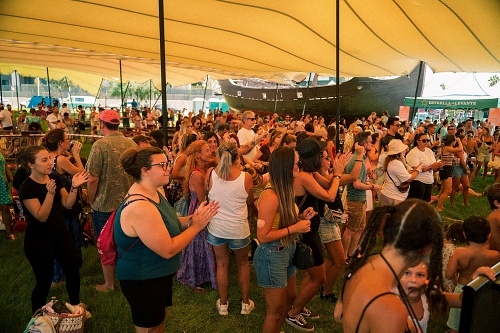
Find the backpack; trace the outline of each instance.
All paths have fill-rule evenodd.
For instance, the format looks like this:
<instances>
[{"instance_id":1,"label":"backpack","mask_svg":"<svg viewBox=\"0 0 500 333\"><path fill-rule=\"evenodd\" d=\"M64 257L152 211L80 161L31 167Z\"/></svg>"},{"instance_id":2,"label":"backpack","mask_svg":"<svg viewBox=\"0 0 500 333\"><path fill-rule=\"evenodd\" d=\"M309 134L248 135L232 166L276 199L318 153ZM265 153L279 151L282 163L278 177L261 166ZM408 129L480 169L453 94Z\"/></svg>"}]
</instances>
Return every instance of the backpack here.
<instances>
[{"instance_id":1,"label":"backpack","mask_svg":"<svg viewBox=\"0 0 500 333\"><path fill-rule=\"evenodd\" d=\"M134 243L127 248L120 256L117 256L117 248L116 243L114 237L114 224L117 210L113 211L111 215L106 222L98 238L96 243L102 264L105 265L110 265L114 266L119 258L133 247L133 246L141 239L137 238ZM123 208L136 201L145 201L145 199L136 199L130 201L124 204L122 202ZM126 197L123 202L125 202L130 196L134 195L145 196L138 194L133 194Z\"/></svg>"}]
</instances>

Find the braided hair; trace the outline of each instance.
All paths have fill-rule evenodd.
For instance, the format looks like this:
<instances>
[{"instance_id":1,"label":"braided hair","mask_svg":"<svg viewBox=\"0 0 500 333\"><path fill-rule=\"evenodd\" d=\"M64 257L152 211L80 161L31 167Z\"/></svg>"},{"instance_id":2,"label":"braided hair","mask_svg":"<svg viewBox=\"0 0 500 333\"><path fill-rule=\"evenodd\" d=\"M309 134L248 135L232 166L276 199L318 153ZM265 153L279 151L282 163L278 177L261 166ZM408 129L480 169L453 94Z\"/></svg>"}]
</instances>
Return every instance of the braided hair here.
<instances>
[{"instance_id":1,"label":"braided hair","mask_svg":"<svg viewBox=\"0 0 500 333\"><path fill-rule=\"evenodd\" d=\"M382 206L374 209L371 216L364 234L346 271L346 278L351 276L366 263L376 243L377 232L382 228L384 238L383 245L392 245L405 259L409 266L417 265L426 254L430 247L432 251L429 260L428 287L426 291L431 311L439 315L444 315L448 306L442 292L443 287L442 280L442 257L443 241L442 222L439 213L430 205L423 200L415 199L408 199L395 206Z\"/></svg>"}]
</instances>

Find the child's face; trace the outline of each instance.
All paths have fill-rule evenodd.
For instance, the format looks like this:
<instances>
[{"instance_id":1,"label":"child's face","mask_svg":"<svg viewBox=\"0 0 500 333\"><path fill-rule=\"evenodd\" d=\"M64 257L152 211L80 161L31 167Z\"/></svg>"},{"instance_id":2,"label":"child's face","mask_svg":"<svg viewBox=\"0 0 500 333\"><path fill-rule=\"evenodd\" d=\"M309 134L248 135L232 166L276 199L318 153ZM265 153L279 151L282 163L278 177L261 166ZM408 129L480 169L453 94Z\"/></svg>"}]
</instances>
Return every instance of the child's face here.
<instances>
[{"instance_id":1,"label":"child's face","mask_svg":"<svg viewBox=\"0 0 500 333\"><path fill-rule=\"evenodd\" d=\"M424 286L426 285L427 275L427 264L421 263L416 266L409 268L405 271L403 276L400 282L402 286L410 301L417 301L421 296L424 291Z\"/></svg>"}]
</instances>

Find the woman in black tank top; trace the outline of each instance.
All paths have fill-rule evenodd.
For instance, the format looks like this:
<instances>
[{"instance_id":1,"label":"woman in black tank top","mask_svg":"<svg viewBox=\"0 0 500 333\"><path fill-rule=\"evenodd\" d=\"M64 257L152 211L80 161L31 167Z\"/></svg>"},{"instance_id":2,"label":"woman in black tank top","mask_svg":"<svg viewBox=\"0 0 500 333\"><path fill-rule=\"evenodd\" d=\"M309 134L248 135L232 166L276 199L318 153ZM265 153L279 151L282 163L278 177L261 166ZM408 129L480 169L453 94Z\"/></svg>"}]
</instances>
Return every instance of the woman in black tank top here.
<instances>
[{"instance_id":1,"label":"woman in black tank top","mask_svg":"<svg viewBox=\"0 0 500 333\"><path fill-rule=\"evenodd\" d=\"M442 222L440 216L434 208L424 201L417 199L408 199L397 205L377 207L373 212L362 240L356 254L351 260L346 272L342 298L336 305L334 316L338 322L342 322L344 332L394 332L415 331L415 327L407 327L408 315L414 319L415 315L399 281L406 269L419 263L424 256L430 256L429 272L428 277L429 281L426 293L431 311L446 311L446 302L442 292ZM384 245L380 254L371 255L376 241L377 233L383 222Z\"/></svg>"}]
</instances>

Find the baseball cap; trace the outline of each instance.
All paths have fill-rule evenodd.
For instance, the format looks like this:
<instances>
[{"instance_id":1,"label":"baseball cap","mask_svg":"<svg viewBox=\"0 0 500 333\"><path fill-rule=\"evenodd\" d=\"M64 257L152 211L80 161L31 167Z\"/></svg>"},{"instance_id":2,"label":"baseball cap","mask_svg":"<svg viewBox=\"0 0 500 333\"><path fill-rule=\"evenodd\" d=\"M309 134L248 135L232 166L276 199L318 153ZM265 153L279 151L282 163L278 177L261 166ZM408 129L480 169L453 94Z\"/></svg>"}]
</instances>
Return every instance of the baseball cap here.
<instances>
[{"instance_id":1,"label":"baseball cap","mask_svg":"<svg viewBox=\"0 0 500 333\"><path fill-rule=\"evenodd\" d=\"M114 111L110 109L108 109L99 113L99 120L111 124L119 124L120 122L120 118L117 112Z\"/></svg>"},{"instance_id":2,"label":"baseball cap","mask_svg":"<svg viewBox=\"0 0 500 333\"><path fill-rule=\"evenodd\" d=\"M323 151L326 147L326 143L321 141L316 140L315 138L310 137L305 139L298 145L297 150L299 154L302 159L306 159L311 158L316 156Z\"/></svg>"}]
</instances>

